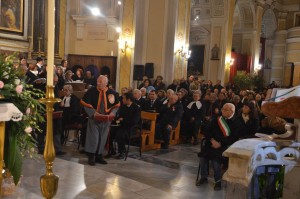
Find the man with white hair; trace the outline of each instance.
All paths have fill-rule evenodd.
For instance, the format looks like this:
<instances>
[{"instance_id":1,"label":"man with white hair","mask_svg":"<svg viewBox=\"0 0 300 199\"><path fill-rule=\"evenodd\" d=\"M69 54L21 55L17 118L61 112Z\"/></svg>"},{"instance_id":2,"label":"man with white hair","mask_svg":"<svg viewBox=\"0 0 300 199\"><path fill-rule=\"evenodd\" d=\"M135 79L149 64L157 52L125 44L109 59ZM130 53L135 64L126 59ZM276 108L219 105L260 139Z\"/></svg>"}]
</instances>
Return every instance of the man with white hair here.
<instances>
[{"instance_id":1,"label":"man with white hair","mask_svg":"<svg viewBox=\"0 0 300 199\"><path fill-rule=\"evenodd\" d=\"M113 120L118 109L120 105L117 94L114 90L107 88L108 80L107 76L100 75L97 80L97 87L91 87L86 93L82 99L81 102L89 118L87 128L87 133L85 146L85 150L88 154L88 163L92 166L94 166L96 161L101 164L108 164L103 158L103 154L104 148L106 143L111 121Z\"/></svg>"},{"instance_id":2,"label":"man with white hair","mask_svg":"<svg viewBox=\"0 0 300 199\"><path fill-rule=\"evenodd\" d=\"M139 106L141 110L145 110L146 100L145 98L142 98L142 94L141 90L137 89L134 89L133 92L134 102Z\"/></svg>"},{"instance_id":3,"label":"man with white hair","mask_svg":"<svg viewBox=\"0 0 300 199\"><path fill-rule=\"evenodd\" d=\"M208 176L208 161L211 160L214 171L215 184L214 189L216 191L221 190L221 178L222 180L221 171L221 163L224 163L225 158L221 156L225 150L238 139L238 130L237 126L235 118L234 120L235 106L231 103L225 103L221 110L222 114L223 115L213 119L209 124L204 134L206 141L199 154L201 163L201 179L197 183L198 186L208 182L207 178Z\"/></svg>"}]
</instances>

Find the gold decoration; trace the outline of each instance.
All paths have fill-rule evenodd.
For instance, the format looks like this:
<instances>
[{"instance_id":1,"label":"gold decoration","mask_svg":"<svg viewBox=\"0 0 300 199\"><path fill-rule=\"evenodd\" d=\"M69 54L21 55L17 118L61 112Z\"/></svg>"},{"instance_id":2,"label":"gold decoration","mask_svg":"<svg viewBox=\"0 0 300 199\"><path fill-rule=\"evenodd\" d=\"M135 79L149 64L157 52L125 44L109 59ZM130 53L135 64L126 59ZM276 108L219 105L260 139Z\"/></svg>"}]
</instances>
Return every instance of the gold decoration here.
<instances>
[{"instance_id":1,"label":"gold decoration","mask_svg":"<svg viewBox=\"0 0 300 199\"><path fill-rule=\"evenodd\" d=\"M2 182L3 178L2 173L3 164L4 156L4 148L5 132L5 122L1 121L0 124L0 172L1 170L0 179L0 195L2 192Z\"/></svg>"},{"instance_id":2,"label":"gold decoration","mask_svg":"<svg viewBox=\"0 0 300 199\"><path fill-rule=\"evenodd\" d=\"M54 98L54 86L46 86L46 98L39 99L41 103L46 104L47 120L46 140L44 152L44 158L46 165L46 174L42 176L41 175L40 182L41 192L45 198L49 199L54 197L57 191L59 178L58 176L54 174L52 170L53 162L55 158L55 151L53 141L53 105L56 103L62 101L59 99Z\"/></svg>"}]
</instances>

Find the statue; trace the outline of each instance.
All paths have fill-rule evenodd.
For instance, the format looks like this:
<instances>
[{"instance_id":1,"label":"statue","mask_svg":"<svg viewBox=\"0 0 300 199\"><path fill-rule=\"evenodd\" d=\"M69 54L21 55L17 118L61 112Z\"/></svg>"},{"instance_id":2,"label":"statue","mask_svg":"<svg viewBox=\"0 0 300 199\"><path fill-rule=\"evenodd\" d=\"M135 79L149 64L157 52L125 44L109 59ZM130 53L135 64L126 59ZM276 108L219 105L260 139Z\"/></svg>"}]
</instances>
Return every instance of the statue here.
<instances>
[{"instance_id":1,"label":"statue","mask_svg":"<svg viewBox=\"0 0 300 199\"><path fill-rule=\"evenodd\" d=\"M265 61L264 68L267 69L271 69L271 64L272 64L270 59L268 57Z\"/></svg>"},{"instance_id":2,"label":"statue","mask_svg":"<svg viewBox=\"0 0 300 199\"><path fill-rule=\"evenodd\" d=\"M212 56L211 54L211 60L219 60L219 47L218 49L217 44L214 44L216 45L212 48L211 52Z\"/></svg>"}]
</instances>

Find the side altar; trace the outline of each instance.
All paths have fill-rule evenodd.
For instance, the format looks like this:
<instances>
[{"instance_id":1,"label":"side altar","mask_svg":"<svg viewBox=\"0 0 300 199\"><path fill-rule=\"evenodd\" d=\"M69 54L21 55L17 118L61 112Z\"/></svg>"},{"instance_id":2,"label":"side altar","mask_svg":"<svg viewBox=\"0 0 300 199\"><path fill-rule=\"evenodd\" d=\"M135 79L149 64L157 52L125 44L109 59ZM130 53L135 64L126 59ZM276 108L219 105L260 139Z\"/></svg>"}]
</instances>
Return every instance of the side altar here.
<instances>
[{"instance_id":1,"label":"side altar","mask_svg":"<svg viewBox=\"0 0 300 199\"><path fill-rule=\"evenodd\" d=\"M223 178L227 183L225 194L225 198L231 199L252 198L270 198L270 194L274 198L300 198L300 134L299 130L300 120L300 97L294 96L286 98L279 102L266 102L262 107L263 113L267 116L290 118L294 119L294 124L289 124L285 125L286 131L283 135L267 135L262 138L246 139L238 141L228 148L223 154L224 156L229 158L229 164L228 169L224 175ZM284 134L289 135L295 134L295 140L283 139L285 135ZM259 195L264 191L269 196L263 196ZM273 187L265 189L261 188L266 186ZM282 173L282 177L280 178L280 172ZM269 179L266 181L261 178Z\"/></svg>"}]
</instances>

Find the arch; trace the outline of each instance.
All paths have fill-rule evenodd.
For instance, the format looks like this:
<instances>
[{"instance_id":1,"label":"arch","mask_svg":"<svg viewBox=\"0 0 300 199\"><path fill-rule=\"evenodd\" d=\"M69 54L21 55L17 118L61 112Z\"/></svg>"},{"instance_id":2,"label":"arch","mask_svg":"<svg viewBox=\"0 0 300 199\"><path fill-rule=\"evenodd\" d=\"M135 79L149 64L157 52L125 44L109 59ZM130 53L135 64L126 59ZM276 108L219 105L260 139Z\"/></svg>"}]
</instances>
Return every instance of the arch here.
<instances>
[{"instance_id":1,"label":"arch","mask_svg":"<svg viewBox=\"0 0 300 199\"><path fill-rule=\"evenodd\" d=\"M262 18L262 25L261 29L262 37L263 37L267 39L272 39L277 28L277 22L275 14L273 10L271 9L269 9L265 11Z\"/></svg>"}]
</instances>

